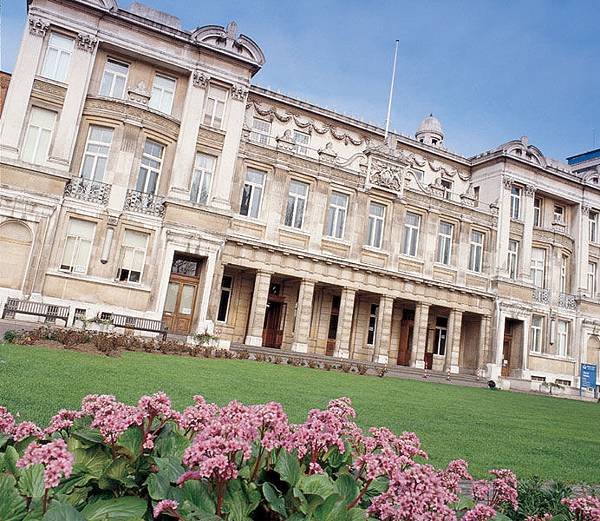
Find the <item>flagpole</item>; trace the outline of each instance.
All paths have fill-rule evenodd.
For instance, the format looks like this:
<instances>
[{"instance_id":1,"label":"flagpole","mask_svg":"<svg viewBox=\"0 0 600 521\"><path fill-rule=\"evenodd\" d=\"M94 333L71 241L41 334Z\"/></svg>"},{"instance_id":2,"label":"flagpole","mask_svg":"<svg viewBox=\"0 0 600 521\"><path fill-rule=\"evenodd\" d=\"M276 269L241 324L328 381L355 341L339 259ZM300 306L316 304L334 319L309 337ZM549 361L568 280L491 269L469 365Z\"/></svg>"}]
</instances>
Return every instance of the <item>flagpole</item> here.
<instances>
[{"instance_id":1,"label":"flagpole","mask_svg":"<svg viewBox=\"0 0 600 521\"><path fill-rule=\"evenodd\" d=\"M389 96L387 112L385 131L384 138L384 142L386 142L388 137L390 121L392 102L393 93L396 71L397 56L398 50L399 40L395 40L395 50L394 55L392 75Z\"/></svg>"}]
</instances>

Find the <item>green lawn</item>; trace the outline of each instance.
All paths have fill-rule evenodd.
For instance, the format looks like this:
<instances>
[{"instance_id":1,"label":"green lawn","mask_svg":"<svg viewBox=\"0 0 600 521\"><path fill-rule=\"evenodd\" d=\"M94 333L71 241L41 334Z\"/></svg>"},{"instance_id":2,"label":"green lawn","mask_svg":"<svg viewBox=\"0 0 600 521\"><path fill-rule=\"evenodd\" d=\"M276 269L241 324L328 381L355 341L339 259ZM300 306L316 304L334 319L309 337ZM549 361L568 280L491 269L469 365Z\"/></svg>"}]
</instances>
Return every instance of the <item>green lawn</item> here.
<instances>
[{"instance_id":1,"label":"green lawn","mask_svg":"<svg viewBox=\"0 0 600 521\"><path fill-rule=\"evenodd\" d=\"M325 406L329 399L341 396L351 396L362 426L385 425L398 432L407 430L417 432L434 465L442 465L455 458L466 458L475 474L481 476L490 468L509 467L521 475L573 481L600 482L600 405L546 397L389 378L379 378L246 361L200 359L139 353L125 353L119 359L52 349L0 344L0 402L22 418L44 423L60 408L77 408L82 397L89 393L112 393L123 401L133 403L142 394L163 390L169 394L178 408L188 405L194 394L202 394L209 400L222 404L233 399L254 403L276 400L284 404L292 421L301 422L309 408Z\"/></svg>"}]
</instances>

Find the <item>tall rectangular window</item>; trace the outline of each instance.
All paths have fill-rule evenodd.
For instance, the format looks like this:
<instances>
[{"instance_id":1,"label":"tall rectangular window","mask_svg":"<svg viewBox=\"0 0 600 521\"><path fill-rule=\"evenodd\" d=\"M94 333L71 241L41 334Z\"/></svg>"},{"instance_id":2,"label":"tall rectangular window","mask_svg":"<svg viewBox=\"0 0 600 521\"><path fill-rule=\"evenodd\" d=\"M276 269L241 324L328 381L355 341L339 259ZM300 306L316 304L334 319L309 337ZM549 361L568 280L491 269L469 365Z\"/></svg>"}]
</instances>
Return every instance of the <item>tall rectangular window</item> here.
<instances>
[{"instance_id":1,"label":"tall rectangular window","mask_svg":"<svg viewBox=\"0 0 600 521\"><path fill-rule=\"evenodd\" d=\"M557 330L556 338L557 346L557 354L560 356L567 356L568 352L568 322L563 320L557 320L556 324Z\"/></svg>"},{"instance_id":2,"label":"tall rectangular window","mask_svg":"<svg viewBox=\"0 0 600 521\"><path fill-rule=\"evenodd\" d=\"M451 261L453 233L453 224L441 221L439 225L437 251L437 262L447 265L450 265Z\"/></svg>"},{"instance_id":3,"label":"tall rectangular window","mask_svg":"<svg viewBox=\"0 0 600 521\"><path fill-rule=\"evenodd\" d=\"M217 321L227 322L230 303L233 285L233 277L229 275L223 275L221 286L221 291L218 311L217 316Z\"/></svg>"},{"instance_id":4,"label":"tall rectangular window","mask_svg":"<svg viewBox=\"0 0 600 521\"><path fill-rule=\"evenodd\" d=\"M105 65L101 83L99 93L102 96L121 99L124 98L128 75L129 65L125 63L120 62L110 59L108 59Z\"/></svg>"},{"instance_id":5,"label":"tall rectangular window","mask_svg":"<svg viewBox=\"0 0 600 521\"><path fill-rule=\"evenodd\" d=\"M216 161L215 157L202 153L197 153L196 156L192 178L192 184L190 194L190 200L195 203L203 204L207 204L210 192Z\"/></svg>"},{"instance_id":6,"label":"tall rectangular window","mask_svg":"<svg viewBox=\"0 0 600 521\"><path fill-rule=\"evenodd\" d=\"M81 177L101 182L104 178L112 140L113 128L99 126L95 125L91 125L89 129L88 135L81 167Z\"/></svg>"},{"instance_id":7,"label":"tall rectangular window","mask_svg":"<svg viewBox=\"0 0 600 521\"><path fill-rule=\"evenodd\" d=\"M227 92L224 88L218 87L214 85L210 85L206 97L204 116L203 120L205 125L219 129L222 128L226 99L227 101Z\"/></svg>"},{"instance_id":8,"label":"tall rectangular window","mask_svg":"<svg viewBox=\"0 0 600 521\"><path fill-rule=\"evenodd\" d=\"M301 229L303 225L309 187L310 186L306 183L294 180L290 182L284 222L285 225L299 229Z\"/></svg>"},{"instance_id":9,"label":"tall rectangular window","mask_svg":"<svg viewBox=\"0 0 600 521\"><path fill-rule=\"evenodd\" d=\"M29 121L22 149L21 156L23 160L31 163L40 164L44 163L48 158L49 150L52 136L57 116L56 112L32 106Z\"/></svg>"},{"instance_id":10,"label":"tall rectangular window","mask_svg":"<svg viewBox=\"0 0 600 521\"><path fill-rule=\"evenodd\" d=\"M518 220L521 218L521 208L522 188L514 186L511 189L511 199L510 213L511 219Z\"/></svg>"},{"instance_id":11,"label":"tall rectangular window","mask_svg":"<svg viewBox=\"0 0 600 521\"><path fill-rule=\"evenodd\" d=\"M542 248L532 248L531 255L531 264L530 273L532 281L535 286L539 288L543 288L545 283L545 260L546 250Z\"/></svg>"},{"instance_id":12,"label":"tall rectangular window","mask_svg":"<svg viewBox=\"0 0 600 521\"><path fill-rule=\"evenodd\" d=\"M301 132L297 130L293 130L294 149L298 154L308 155L308 145L310 141L310 135L307 133Z\"/></svg>"},{"instance_id":13,"label":"tall rectangular window","mask_svg":"<svg viewBox=\"0 0 600 521\"><path fill-rule=\"evenodd\" d=\"M600 242L598 229L599 227L599 212L589 211L589 238L590 242L595 243Z\"/></svg>"},{"instance_id":14,"label":"tall rectangular window","mask_svg":"<svg viewBox=\"0 0 600 521\"><path fill-rule=\"evenodd\" d=\"M263 144L269 144L270 138L271 126L271 122L266 120L261 119L254 117L252 124L252 130L250 134L250 139L255 142Z\"/></svg>"},{"instance_id":15,"label":"tall rectangular window","mask_svg":"<svg viewBox=\"0 0 600 521\"><path fill-rule=\"evenodd\" d=\"M327 227L327 236L341 239L344 237L345 225L347 213L348 201L348 195L340 192L332 192L330 198L328 210Z\"/></svg>"},{"instance_id":16,"label":"tall rectangular window","mask_svg":"<svg viewBox=\"0 0 600 521\"><path fill-rule=\"evenodd\" d=\"M405 217L404 228L403 248L402 251L404 255L415 257L417 254L421 219L421 215L411 212L407 212Z\"/></svg>"},{"instance_id":17,"label":"tall rectangular window","mask_svg":"<svg viewBox=\"0 0 600 521\"><path fill-rule=\"evenodd\" d=\"M554 205L554 222L562 224L564 224L565 220L565 209L563 206L559 205Z\"/></svg>"},{"instance_id":18,"label":"tall rectangular window","mask_svg":"<svg viewBox=\"0 0 600 521\"><path fill-rule=\"evenodd\" d=\"M560 275L560 290L562 293L566 293L568 289L568 262L569 260L567 256L563 255L561 258Z\"/></svg>"},{"instance_id":19,"label":"tall rectangular window","mask_svg":"<svg viewBox=\"0 0 600 521\"><path fill-rule=\"evenodd\" d=\"M70 61L74 46L74 39L70 37L54 32L50 34L41 74L43 77L62 82L66 81L69 70Z\"/></svg>"},{"instance_id":20,"label":"tall rectangular window","mask_svg":"<svg viewBox=\"0 0 600 521\"><path fill-rule=\"evenodd\" d=\"M531 325L531 344L530 351L537 353L541 353L542 341L543 317L538 315L533 315Z\"/></svg>"},{"instance_id":21,"label":"tall rectangular window","mask_svg":"<svg viewBox=\"0 0 600 521\"><path fill-rule=\"evenodd\" d=\"M542 209L543 203L542 198L538 197L535 197L534 200L534 223L533 221L534 226L538 227L542 226Z\"/></svg>"},{"instance_id":22,"label":"tall rectangular window","mask_svg":"<svg viewBox=\"0 0 600 521\"><path fill-rule=\"evenodd\" d=\"M259 216L264 186L264 182L265 174L256 170L248 168L246 172L246 176L243 189L241 205L240 210L240 214L246 216L254 218L258 218Z\"/></svg>"},{"instance_id":23,"label":"tall rectangular window","mask_svg":"<svg viewBox=\"0 0 600 521\"><path fill-rule=\"evenodd\" d=\"M382 246L385 212L385 206L382 204L374 202L370 202L369 209L367 237L367 245L376 248L381 248Z\"/></svg>"},{"instance_id":24,"label":"tall rectangular window","mask_svg":"<svg viewBox=\"0 0 600 521\"><path fill-rule=\"evenodd\" d=\"M153 83L151 97L149 101L149 107L166 114L171 114L176 85L176 80L162 75L156 74Z\"/></svg>"},{"instance_id":25,"label":"tall rectangular window","mask_svg":"<svg viewBox=\"0 0 600 521\"><path fill-rule=\"evenodd\" d=\"M118 280L122 281L138 283L141 281L145 260L148 238L148 234L132 230L125 230L124 238L121 248L119 260L119 267L117 276Z\"/></svg>"},{"instance_id":26,"label":"tall rectangular window","mask_svg":"<svg viewBox=\"0 0 600 521\"><path fill-rule=\"evenodd\" d=\"M144 146L140 168L136 185L136 191L155 194L158 186L158 181L161 171L165 146L150 139L146 139Z\"/></svg>"},{"instance_id":27,"label":"tall rectangular window","mask_svg":"<svg viewBox=\"0 0 600 521\"><path fill-rule=\"evenodd\" d=\"M510 238L508 246L507 265L508 274L511 279L516 280L518 272L519 252L519 242Z\"/></svg>"},{"instance_id":28,"label":"tall rectangular window","mask_svg":"<svg viewBox=\"0 0 600 521\"><path fill-rule=\"evenodd\" d=\"M371 304L370 309L370 313L369 318L367 340L367 345L372 346L375 342L377 330L377 319L379 308L379 304Z\"/></svg>"},{"instance_id":29,"label":"tall rectangular window","mask_svg":"<svg viewBox=\"0 0 600 521\"><path fill-rule=\"evenodd\" d=\"M484 233L474 230L471 232L470 243L469 270L478 273L482 271L483 259Z\"/></svg>"},{"instance_id":30,"label":"tall rectangular window","mask_svg":"<svg viewBox=\"0 0 600 521\"><path fill-rule=\"evenodd\" d=\"M450 200L452 197L453 183L451 180L445 179L441 179L441 186L443 187L444 191L444 198Z\"/></svg>"},{"instance_id":31,"label":"tall rectangular window","mask_svg":"<svg viewBox=\"0 0 600 521\"><path fill-rule=\"evenodd\" d=\"M438 355L445 355L446 353L447 335L448 321L447 317L437 317L436 320L435 334L433 350L433 354Z\"/></svg>"},{"instance_id":32,"label":"tall rectangular window","mask_svg":"<svg viewBox=\"0 0 600 521\"><path fill-rule=\"evenodd\" d=\"M71 272L83 274L87 272L95 230L96 224L92 222L72 217L69 221L60 268L61 270Z\"/></svg>"},{"instance_id":33,"label":"tall rectangular window","mask_svg":"<svg viewBox=\"0 0 600 521\"><path fill-rule=\"evenodd\" d=\"M587 290L590 297L595 297L597 290L597 278L598 264L592 261L588 262L587 285Z\"/></svg>"}]
</instances>

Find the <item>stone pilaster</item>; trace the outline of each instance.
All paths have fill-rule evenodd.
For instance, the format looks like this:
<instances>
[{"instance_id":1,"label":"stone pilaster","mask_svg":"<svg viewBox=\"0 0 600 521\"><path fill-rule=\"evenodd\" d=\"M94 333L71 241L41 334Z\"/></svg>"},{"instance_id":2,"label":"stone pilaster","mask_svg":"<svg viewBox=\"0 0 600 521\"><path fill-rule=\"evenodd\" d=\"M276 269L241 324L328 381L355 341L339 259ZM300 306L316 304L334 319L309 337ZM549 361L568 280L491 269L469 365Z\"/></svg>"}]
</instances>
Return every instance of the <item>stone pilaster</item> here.
<instances>
[{"instance_id":1,"label":"stone pilaster","mask_svg":"<svg viewBox=\"0 0 600 521\"><path fill-rule=\"evenodd\" d=\"M414 327L411 354L410 366L422 369L424 368L424 358L426 346L427 331L429 316L429 304L421 303L417 303L416 305Z\"/></svg>"},{"instance_id":2,"label":"stone pilaster","mask_svg":"<svg viewBox=\"0 0 600 521\"><path fill-rule=\"evenodd\" d=\"M496 239L496 250L497 254L496 261L496 267L497 273L508 277L508 268L507 264L508 252L508 243L510 235L510 204L511 192L513 181L511 177L504 175L501 180L500 187L499 210Z\"/></svg>"},{"instance_id":3,"label":"stone pilaster","mask_svg":"<svg viewBox=\"0 0 600 521\"><path fill-rule=\"evenodd\" d=\"M379 310L377 320L377 329L375 349L372 362L385 364L388 362L391 337L391 329L394 300L392 296L382 295L380 299Z\"/></svg>"},{"instance_id":4,"label":"stone pilaster","mask_svg":"<svg viewBox=\"0 0 600 521\"><path fill-rule=\"evenodd\" d=\"M477 370L486 370L486 365L490 360L490 354L491 338L489 338L489 333L490 317L482 314L481 318L479 336L477 360Z\"/></svg>"},{"instance_id":5,"label":"stone pilaster","mask_svg":"<svg viewBox=\"0 0 600 521\"><path fill-rule=\"evenodd\" d=\"M207 319L216 322L220 300L222 282L225 266L218 259L215 266L212 286L210 291L210 295L207 312Z\"/></svg>"},{"instance_id":6,"label":"stone pilaster","mask_svg":"<svg viewBox=\"0 0 600 521\"><path fill-rule=\"evenodd\" d=\"M308 353L308 344L310 333L310 327L312 312L312 308L315 284L313 281L303 279L300 284L296 314L294 337L292 347L292 351L304 353Z\"/></svg>"},{"instance_id":7,"label":"stone pilaster","mask_svg":"<svg viewBox=\"0 0 600 521\"><path fill-rule=\"evenodd\" d=\"M524 225L521 249L521 277L526 280L530 279L531 254L532 246L534 219L534 201L536 189L535 185L526 185L524 192L524 196L522 200L523 208L523 217Z\"/></svg>"},{"instance_id":8,"label":"stone pilaster","mask_svg":"<svg viewBox=\"0 0 600 521\"><path fill-rule=\"evenodd\" d=\"M580 294L587 294L591 297L594 296L588 294L587 283L587 279L589 256L589 242L590 226L589 215L591 208L588 204L584 204L576 206L575 230L574 228L575 244L576 250L574 254L576 260L575 267L575 279L574 291Z\"/></svg>"},{"instance_id":9,"label":"stone pilaster","mask_svg":"<svg viewBox=\"0 0 600 521\"><path fill-rule=\"evenodd\" d=\"M246 344L256 346L262 346L262 338L269 290L271 278L271 273L263 271L257 271L256 276L249 319L248 332L245 341Z\"/></svg>"},{"instance_id":10,"label":"stone pilaster","mask_svg":"<svg viewBox=\"0 0 600 521\"><path fill-rule=\"evenodd\" d=\"M449 316L448 333L448 337L444 370L453 373L459 373L459 361L461 337L462 325L462 311L452 309Z\"/></svg>"},{"instance_id":11,"label":"stone pilaster","mask_svg":"<svg viewBox=\"0 0 600 521\"><path fill-rule=\"evenodd\" d=\"M336 345L335 356L342 358L349 358L350 352L350 343L352 328L356 291L349 288L343 288L341 296L340 309L336 339L337 337Z\"/></svg>"}]
</instances>

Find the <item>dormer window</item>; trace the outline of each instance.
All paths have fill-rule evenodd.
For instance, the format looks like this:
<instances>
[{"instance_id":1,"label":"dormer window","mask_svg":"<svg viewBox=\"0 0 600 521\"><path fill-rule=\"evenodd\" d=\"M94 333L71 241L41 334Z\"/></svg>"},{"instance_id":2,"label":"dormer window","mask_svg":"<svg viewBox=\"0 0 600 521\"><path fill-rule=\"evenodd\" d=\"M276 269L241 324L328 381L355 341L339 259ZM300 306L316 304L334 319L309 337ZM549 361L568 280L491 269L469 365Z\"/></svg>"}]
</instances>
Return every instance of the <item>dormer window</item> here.
<instances>
[{"instance_id":1,"label":"dormer window","mask_svg":"<svg viewBox=\"0 0 600 521\"><path fill-rule=\"evenodd\" d=\"M444 198L449 200L450 198L451 200L453 186L453 182L447 179L441 179L441 185L444 190Z\"/></svg>"}]
</instances>

